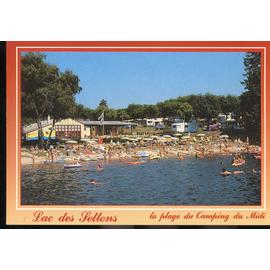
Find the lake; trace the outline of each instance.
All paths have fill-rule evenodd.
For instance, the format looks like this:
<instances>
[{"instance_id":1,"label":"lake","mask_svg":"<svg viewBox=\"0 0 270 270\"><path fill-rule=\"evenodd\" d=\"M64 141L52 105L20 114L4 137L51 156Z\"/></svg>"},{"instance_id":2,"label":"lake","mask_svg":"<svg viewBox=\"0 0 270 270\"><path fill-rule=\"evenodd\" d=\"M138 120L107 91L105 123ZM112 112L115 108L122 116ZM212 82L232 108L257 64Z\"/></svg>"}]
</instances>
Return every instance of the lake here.
<instances>
[{"instance_id":1,"label":"lake","mask_svg":"<svg viewBox=\"0 0 270 270\"><path fill-rule=\"evenodd\" d=\"M63 164L31 165L22 166L22 177L21 196L23 205L260 205L261 195L261 174L251 172L252 168L260 171L260 161L247 156L245 165L238 167L231 167L232 156L218 156L211 159L197 159L189 157L181 161L173 158L146 162L140 165L129 165L118 162L105 163L105 168L103 172L94 172L96 163L82 163L84 167L77 169L64 169ZM224 176L219 175L223 167L229 170L243 170L244 174ZM100 185L93 185L88 182L94 178Z\"/></svg>"}]
</instances>

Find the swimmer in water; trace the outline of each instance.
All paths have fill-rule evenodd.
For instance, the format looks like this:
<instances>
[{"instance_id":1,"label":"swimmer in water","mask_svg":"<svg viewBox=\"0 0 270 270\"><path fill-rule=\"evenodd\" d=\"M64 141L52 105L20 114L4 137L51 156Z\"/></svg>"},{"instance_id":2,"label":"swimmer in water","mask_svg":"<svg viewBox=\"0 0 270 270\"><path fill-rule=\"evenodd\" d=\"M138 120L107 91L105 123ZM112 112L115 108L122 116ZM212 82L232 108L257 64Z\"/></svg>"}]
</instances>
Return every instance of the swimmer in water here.
<instances>
[{"instance_id":1,"label":"swimmer in water","mask_svg":"<svg viewBox=\"0 0 270 270\"><path fill-rule=\"evenodd\" d=\"M245 172L241 171L234 171L233 174L243 174Z\"/></svg>"},{"instance_id":2,"label":"swimmer in water","mask_svg":"<svg viewBox=\"0 0 270 270\"><path fill-rule=\"evenodd\" d=\"M224 176L229 176L227 175L233 174L229 171L228 171L224 168L223 168L221 173L220 174Z\"/></svg>"},{"instance_id":3,"label":"swimmer in water","mask_svg":"<svg viewBox=\"0 0 270 270\"><path fill-rule=\"evenodd\" d=\"M179 151L177 155L179 160L183 160L184 158L183 154L182 156L180 152Z\"/></svg>"},{"instance_id":4,"label":"swimmer in water","mask_svg":"<svg viewBox=\"0 0 270 270\"><path fill-rule=\"evenodd\" d=\"M91 184L96 184L96 180L94 179L92 179L88 182Z\"/></svg>"},{"instance_id":5,"label":"swimmer in water","mask_svg":"<svg viewBox=\"0 0 270 270\"><path fill-rule=\"evenodd\" d=\"M98 171L103 171L104 169L104 167L100 164L99 163L96 169Z\"/></svg>"},{"instance_id":6,"label":"swimmer in water","mask_svg":"<svg viewBox=\"0 0 270 270\"><path fill-rule=\"evenodd\" d=\"M92 179L88 182L91 184L96 185L101 185L103 184L98 182L94 179Z\"/></svg>"}]
</instances>

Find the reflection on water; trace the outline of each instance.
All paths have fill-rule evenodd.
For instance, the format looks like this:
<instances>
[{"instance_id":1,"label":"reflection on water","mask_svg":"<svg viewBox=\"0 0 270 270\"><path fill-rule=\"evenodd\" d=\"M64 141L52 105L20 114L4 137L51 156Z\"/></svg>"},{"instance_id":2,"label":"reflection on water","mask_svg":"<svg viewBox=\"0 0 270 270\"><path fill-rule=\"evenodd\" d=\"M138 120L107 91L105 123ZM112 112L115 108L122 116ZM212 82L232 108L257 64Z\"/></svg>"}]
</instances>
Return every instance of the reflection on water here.
<instances>
[{"instance_id":1,"label":"reflection on water","mask_svg":"<svg viewBox=\"0 0 270 270\"><path fill-rule=\"evenodd\" d=\"M217 158L198 160L190 157L182 161L174 159L168 159L146 162L141 165L128 165L117 162L106 164L104 172L94 172L95 163L85 163L81 169L64 169L63 164L47 165L30 165L22 167L22 204L29 205L39 204L48 205L121 205L260 205L261 180L260 173L251 173L252 167L260 171L260 161L248 157L245 165L237 168L231 166L232 157L215 157ZM223 167L229 170L244 170L244 174L223 177L219 174ZM95 179L100 185L89 184L90 179Z\"/></svg>"}]
</instances>

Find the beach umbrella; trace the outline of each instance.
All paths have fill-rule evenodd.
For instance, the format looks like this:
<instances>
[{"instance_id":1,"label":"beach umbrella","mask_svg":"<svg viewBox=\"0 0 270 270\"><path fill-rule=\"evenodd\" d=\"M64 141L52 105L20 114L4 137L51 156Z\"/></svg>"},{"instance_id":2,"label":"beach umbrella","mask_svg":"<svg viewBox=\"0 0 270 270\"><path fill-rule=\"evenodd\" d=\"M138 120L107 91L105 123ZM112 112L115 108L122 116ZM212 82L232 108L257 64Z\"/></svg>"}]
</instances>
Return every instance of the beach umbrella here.
<instances>
[{"instance_id":1,"label":"beach umbrella","mask_svg":"<svg viewBox=\"0 0 270 270\"><path fill-rule=\"evenodd\" d=\"M80 139L80 141L87 142L91 141L91 139L83 138L84 139Z\"/></svg>"},{"instance_id":2,"label":"beach umbrella","mask_svg":"<svg viewBox=\"0 0 270 270\"><path fill-rule=\"evenodd\" d=\"M129 138L128 141L137 142L139 141L139 139L131 138Z\"/></svg>"},{"instance_id":3,"label":"beach umbrella","mask_svg":"<svg viewBox=\"0 0 270 270\"><path fill-rule=\"evenodd\" d=\"M152 138L145 138L142 140L147 141L152 141L154 139Z\"/></svg>"},{"instance_id":4,"label":"beach umbrella","mask_svg":"<svg viewBox=\"0 0 270 270\"><path fill-rule=\"evenodd\" d=\"M174 134L173 136L178 137L184 136L182 135L184 134L176 133L178 134Z\"/></svg>"},{"instance_id":5,"label":"beach umbrella","mask_svg":"<svg viewBox=\"0 0 270 270\"><path fill-rule=\"evenodd\" d=\"M163 138L173 138L169 135L164 135Z\"/></svg>"},{"instance_id":6,"label":"beach umbrella","mask_svg":"<svg viewBox=\"0 0 270 270\"><path fill-rule=\"evenodd\" d=\"M90 145L94 144L97 144L97 141L95 140L91 140L87 142L88 145L92 144Z\"/></svg>"},{"instance_id":7,"label":"beach umbrella","mask_svg":"<svg viewBox=\"0 0 270 270\"><path fill-rule=\"evenodd\" d=\"M162 137L158 137L157 140L160 141L164 141L168 139L163 137Z\"/></svg>"},{"instance_id":8,"label":"beach umbrella","mask_svg":"<svg viewBox=\"0 0 270 270\"><path fill-rule=\"evenodd\" d=\"M74 140L68 140L70 141L66 141L65 143L70 144L78 144L78 142Z\"/></svg>"},{"instance_id":9,"label":"beach umbrella","mask_svg":"<svg viewBox=\"0 0 270 270\"><path fill-rule=\"evenodd\" d=\"M229 138L229 136L227 135L221 135L220 138Z\"/></svg>"},{"instance_id":10,"label":"beach umbrella","mask_svg":"<svg viewBox=\"0 0 270 270\"><path fill-rule=\"evenodd\" d=\"M197 137L204 137L206 135L202 133L199 134L197 134Z\"/></svg>"}]
</instances>

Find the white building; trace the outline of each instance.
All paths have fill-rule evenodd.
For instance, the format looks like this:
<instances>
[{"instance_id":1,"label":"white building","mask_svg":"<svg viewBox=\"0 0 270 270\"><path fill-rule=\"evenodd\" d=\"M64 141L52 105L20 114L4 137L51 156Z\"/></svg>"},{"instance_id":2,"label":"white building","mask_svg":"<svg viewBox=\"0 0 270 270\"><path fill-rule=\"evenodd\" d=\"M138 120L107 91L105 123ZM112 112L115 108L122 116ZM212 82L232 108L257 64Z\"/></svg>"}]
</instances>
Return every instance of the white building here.
<instances>
[{"instance_id":1,"label":"white building","mask_svg":"<svg viewBox=\"0 0 270 270\"><path fill-rule=\"evenodd\" d=\"M179 132L185 132L185 126L186 122L185 124L184 120L180 119L179 120L171 125L171 129L174 131Z\"/></svg>"},{"instance_id":2,"label":"white building","mask_svg":"<svg viewBox=\"0 0 270 270\"><path fill-rule=\"evenodd\" d=\"M182 133L183 132L189 132L194 133L198 131L199 126L197 122L193 119L188 122L184 122L184 120L180 119L179 120L171 125L171 129L174 131Z\"/></svg>"},{"instance_id":3,"label":"white building","mask_svg":"<svg viewBox=\"0 0 270 270\"><path fill-rule=\"evenodd\" d=\"M163 122L163 118L154 118L150 119L144 118L146 119L142 119L141 122L143 125L147 126L151 126L155 127L157 125L164 124Z\"/></svg>"}]
</instances>

